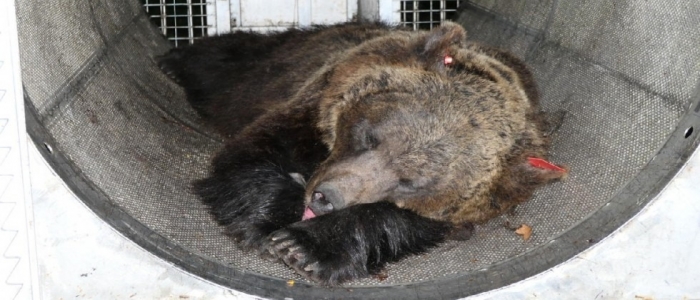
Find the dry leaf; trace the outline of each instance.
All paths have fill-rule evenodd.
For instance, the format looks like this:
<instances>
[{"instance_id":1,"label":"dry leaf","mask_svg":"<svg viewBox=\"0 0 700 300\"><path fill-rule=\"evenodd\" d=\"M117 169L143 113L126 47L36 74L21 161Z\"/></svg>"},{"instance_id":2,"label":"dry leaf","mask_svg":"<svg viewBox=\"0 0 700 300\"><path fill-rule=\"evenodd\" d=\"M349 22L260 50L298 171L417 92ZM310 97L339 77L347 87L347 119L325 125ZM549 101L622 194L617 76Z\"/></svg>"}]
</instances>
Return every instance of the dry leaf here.
<instances>
[{"instance_id":1,"label":"dry leaf","mask_svg":"<svg viewBox=\"0 0 700 300\"><path fill-rule=\"evenodd\" d=\"M289 287L293 287L295 283L295 281L293 280L288 280L287 282L287 286Z\"/></svg>"},{"instance_id":2,"label":"dry leaf","mask_svg":"<svg viewBox=\"0 0 700 300\"><path fill-rule=\"evenodd\" d=\"M532 228L529 226L525 224L523 224L514 232L517 234L522 236L523 240L528 241L532 234Z\"/></svg>"}]
</instances>

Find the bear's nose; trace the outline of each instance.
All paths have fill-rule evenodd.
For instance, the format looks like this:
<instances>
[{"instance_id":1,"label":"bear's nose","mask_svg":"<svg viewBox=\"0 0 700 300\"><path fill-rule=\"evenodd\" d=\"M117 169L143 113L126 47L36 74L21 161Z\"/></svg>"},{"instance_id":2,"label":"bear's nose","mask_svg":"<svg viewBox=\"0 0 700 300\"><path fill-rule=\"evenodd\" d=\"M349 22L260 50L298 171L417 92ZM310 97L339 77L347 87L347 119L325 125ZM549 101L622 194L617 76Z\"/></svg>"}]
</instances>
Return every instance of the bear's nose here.
<instances>
[{"instance_id":1,"label":"bear's nose","mask_svg":"<svg viewBox=\"0 0 700 300\"><path fill-rule=\"evenodd\" d=\"M335 209L339 209L344 206L339 191L330 184L325 183L318 186L314 191L311 198L310 207L316 215L320 215L328 213Z\"/></svg>"}]
</instances>

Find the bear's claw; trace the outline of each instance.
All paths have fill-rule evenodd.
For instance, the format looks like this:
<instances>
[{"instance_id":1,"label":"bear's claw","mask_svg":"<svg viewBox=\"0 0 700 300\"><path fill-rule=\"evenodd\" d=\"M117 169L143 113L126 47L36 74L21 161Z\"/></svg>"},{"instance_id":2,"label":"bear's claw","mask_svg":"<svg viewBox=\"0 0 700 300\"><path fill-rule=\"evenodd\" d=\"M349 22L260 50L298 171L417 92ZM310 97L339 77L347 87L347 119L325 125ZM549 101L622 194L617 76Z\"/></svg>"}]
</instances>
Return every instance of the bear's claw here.
<instances>
[{"instance_id":1,"label":"bear's claw","mask_svg":"<svg viewBox=\"0 0 700 300\"><path fill-rule=\"evenodd\" d=\"M310 248L306 247L302 244L300 239L295 238L293 232L283 229L271 234L268 238L266 248L268 253L274 257L282 260L287 265L295 270L299 274L311 281L329 285L329 278L325 278L321 275L323 268L321 264L315 257Z\"/></svg>"}]
</instances>

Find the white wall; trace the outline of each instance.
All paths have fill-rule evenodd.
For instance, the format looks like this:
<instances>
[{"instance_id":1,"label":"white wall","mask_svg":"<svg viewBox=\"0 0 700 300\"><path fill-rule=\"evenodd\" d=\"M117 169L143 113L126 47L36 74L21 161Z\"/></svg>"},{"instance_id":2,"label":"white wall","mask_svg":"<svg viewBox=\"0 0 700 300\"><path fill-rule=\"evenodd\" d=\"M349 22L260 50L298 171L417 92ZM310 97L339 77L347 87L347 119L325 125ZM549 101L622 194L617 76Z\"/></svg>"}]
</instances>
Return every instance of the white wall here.
<instances>
[{"instance_id":1,"label":"white wall","mask_svg":"<svg viewBox=\"0 0 700 300\"><path fill-rule=\"evenodd\" d=\"M247 30L264 31L285 29L291 27L304 27L316 24L331 24L349 21L356 17L358 10L358 0L215 0L208 8L213 17L209 23L218 27L214 30L210 30L211 34L223 33L228 31L229 27L234 30ZM228 7L222 7L220 1L228 1ZM229 19L228 25L225 21L221 19Z\"/></svg>"}]
</instances>

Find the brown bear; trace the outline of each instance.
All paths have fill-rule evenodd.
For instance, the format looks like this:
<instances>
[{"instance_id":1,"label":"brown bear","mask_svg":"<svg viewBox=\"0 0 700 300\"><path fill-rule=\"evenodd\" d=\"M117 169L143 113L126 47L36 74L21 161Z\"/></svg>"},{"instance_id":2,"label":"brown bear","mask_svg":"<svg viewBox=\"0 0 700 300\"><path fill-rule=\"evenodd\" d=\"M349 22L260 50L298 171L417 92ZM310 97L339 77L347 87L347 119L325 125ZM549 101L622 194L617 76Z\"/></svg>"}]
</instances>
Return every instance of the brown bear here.
<instances>
[{"instance_id":1,"label":"brown bear","mask_svg":"<svg viewBox=\"0 0 700 300\"><path fill-rule=\"evenodd\" d=\"M456 24L448 22L428 32L414 32L379 24L346 24L269 34L239 32L206 39L172 51L160 59L161 68L185 88L189 101L210 125L226 138L226 147L214 158L210 176L195 182L194 188L220 225L242 246L269 258L281 260L302 275L321 284L333 285L378 273L388 263L423 252L449 238L468 239L474 222L483 222L530 198L536 187L567 175L565 169L544 161L549 143L538 103L538 93L530 71L520 60L507 52L466 41L465 29Z\"/></svg>"}]
</instances>

